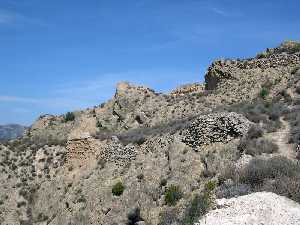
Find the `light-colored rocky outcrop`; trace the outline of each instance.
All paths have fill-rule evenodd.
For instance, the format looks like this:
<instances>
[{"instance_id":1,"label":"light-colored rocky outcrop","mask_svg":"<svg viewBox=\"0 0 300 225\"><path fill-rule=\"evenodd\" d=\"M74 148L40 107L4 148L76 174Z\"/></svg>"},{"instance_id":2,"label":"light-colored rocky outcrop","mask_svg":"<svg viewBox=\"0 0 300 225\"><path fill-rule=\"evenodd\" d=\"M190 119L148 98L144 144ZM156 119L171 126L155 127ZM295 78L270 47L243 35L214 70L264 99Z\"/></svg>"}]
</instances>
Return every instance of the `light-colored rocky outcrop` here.
<instances>
[{"instance_id":1,"label":"light-colored rocky outcrop","mask_svg":"<svg viewBox=\"0 0 300 225\"><path fill-rule=\"evenodd\" d=\"M300 225L300 205L297 203L285 197L279 196L273 193L263 192L259 192L236 198L228 199L221 199L217 200L218 209L214 210L210 212L199 221L199 223L195 223L195 225L256 225L260 224L269 225Z\"/></svg>"}]
</instances>

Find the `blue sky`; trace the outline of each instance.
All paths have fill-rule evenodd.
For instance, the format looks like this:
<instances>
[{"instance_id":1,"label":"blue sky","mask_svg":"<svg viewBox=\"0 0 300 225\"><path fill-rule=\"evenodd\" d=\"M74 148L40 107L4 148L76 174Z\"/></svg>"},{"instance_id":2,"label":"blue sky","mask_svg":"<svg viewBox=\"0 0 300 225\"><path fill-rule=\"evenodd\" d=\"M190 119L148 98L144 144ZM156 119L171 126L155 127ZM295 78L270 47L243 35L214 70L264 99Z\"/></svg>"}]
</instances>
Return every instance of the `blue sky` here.
<instances>
[{"instance_id":1,"label":"blue sky","mask_svg":"<svg viewBox=\"0 0 300 225\"><path fill-rule=\"evenodd\" d=\"M299 14L300 2L296 0L197 0L108 0L104 1L98 0L53 0L49 1L35 0L0 0L0 124L11 123L31 124L42 113L58 114L99 104L113 96L116 82L123 80L145 85L162 92L168 91L180 84L203 81L205 70L215 58L243 58L251 56L268 47L274 47L284 40L289 39L300 40L300 18Z\"/></svg>"}]
</instances>

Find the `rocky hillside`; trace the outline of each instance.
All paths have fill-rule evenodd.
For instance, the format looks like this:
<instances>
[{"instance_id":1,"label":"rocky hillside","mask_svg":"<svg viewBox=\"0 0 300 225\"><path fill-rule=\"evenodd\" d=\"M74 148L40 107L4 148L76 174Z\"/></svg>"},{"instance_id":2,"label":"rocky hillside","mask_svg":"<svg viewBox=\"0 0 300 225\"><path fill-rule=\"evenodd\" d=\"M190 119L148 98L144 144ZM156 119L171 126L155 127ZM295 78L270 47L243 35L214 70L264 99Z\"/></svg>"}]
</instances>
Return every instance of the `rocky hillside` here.
<instances>
[{"instance_id":1,"label":"rocky hillside","mask_svg":"<svg viewBox=\"0 0 300 225\"><path fill-rule=\"evenodd\" d=\"M12 124L8 125L0 125L0 141L5 141L13 139L15 139L22 136L25 130L25 127L20 125Z\"/></svg>"},{"instance_id":2,"label":"rocky hillside","mask_svg":"<svg viewBox=\"0 0 300 225\"><path fill-rule=\"evenodd\" d=\"M277 48L268 50L251 59L237 60L218 60L212 63L205 76L205 83L184 85L169 93L158 93L149 88L122 82L117 85L115 95L107 102L92 108L59 116L51 115L43 115L28 129L23 137L0 146L0 223L10 225L59 225L63 224L78 225L94 224L111 225L192 225L217 206L217 199L234 197L262 191L272 192L289 198L300 203L300 175L299 156L294 150L300 136L300 42L285 42ZM265 204L272 204L270 200Z\"/></svg>"}]
</instances>

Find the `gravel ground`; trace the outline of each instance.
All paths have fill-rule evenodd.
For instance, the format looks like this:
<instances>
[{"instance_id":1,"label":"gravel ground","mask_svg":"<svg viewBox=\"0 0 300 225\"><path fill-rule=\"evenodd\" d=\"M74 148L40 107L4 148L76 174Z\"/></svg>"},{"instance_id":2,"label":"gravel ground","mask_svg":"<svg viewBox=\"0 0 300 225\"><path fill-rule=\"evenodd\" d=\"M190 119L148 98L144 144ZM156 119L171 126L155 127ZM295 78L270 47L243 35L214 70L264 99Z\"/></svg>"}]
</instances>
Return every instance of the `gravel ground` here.
<instances>
[{"instance_id":1,"label":"gravel ground","mask_svg":"<svg viewBox=\"0 0 300 225\"><path fill-rule=\"evenodd\" d=\"M285 197L280 196L273 193L265 192L259 192L236 198L226 199L221 199L217 200L217 204L219 209L214 210L210 212L197 223L195 225L261 225L300 225L300 204L297 203Z\"/></svg>"}]
</instances>

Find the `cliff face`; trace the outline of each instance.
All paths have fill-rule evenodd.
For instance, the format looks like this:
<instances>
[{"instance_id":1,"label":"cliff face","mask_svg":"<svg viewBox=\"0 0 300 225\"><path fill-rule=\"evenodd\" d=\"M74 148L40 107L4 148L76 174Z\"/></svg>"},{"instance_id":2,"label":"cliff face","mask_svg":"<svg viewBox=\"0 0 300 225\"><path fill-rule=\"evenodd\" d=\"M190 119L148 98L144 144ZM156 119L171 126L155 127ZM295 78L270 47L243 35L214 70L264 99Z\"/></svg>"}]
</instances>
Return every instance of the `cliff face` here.
<instances>
[{"instance_id":1,"label":"cliff face","mask_svg":"<svg viewBox=\"0 0 300 225\"><path fill-rule=\"evenodd\" d=\"M105 103L90 109L74 112L71 117L47 115L41 116L26 132L24 137L0 146L0 224L19 225L32 224L36 225L87 224L123 225L127 224L166 225L192 224L198 220L204 210L201 197L209 196L211 201L217 196L246 194L261 187L276 192L280 186L281 193L297 201L299 194L291 187L298 187L299 179L293 171L299 172L295 157L286 161L280 158L272 164L273 157L280 156L286 149L277 152L269 147L275 146L267 136L279 136L282 128L281 120L290 124L288 131L296 138L300 129L299 111L300 95L300 55L296 43L288 42L253 59L216 61L208 68L205 84L191 84L182 86L168 94L157 93L151 89L122 82L117 85L115 95ZM278 173L270 175L273 165L278 171L285 166L277 168L278 162L291 168L283 172L285 182L293 182L287 191L277 177ZM271 168L263 173L265 177L250 177L261 173L251 172L252 159L256 163L262 163L254 168ZM254 187L252 181L260 181L259 185ZM272 159L269 161L257 162L263 159Z\"/></svg>"}]
</instances>

